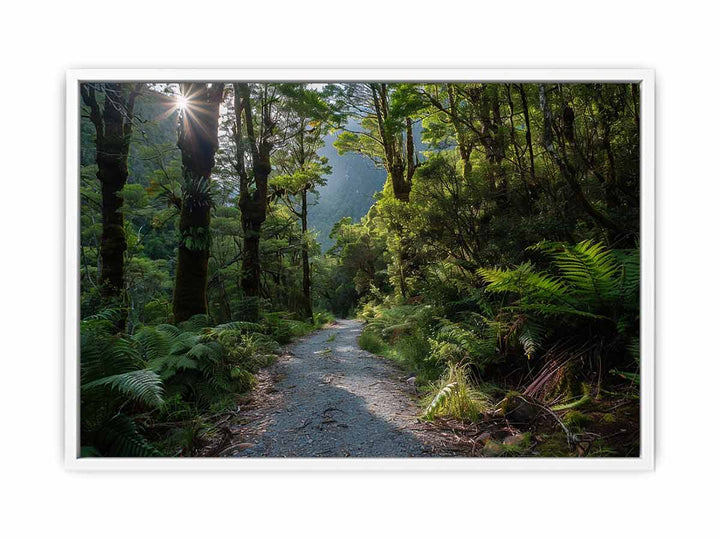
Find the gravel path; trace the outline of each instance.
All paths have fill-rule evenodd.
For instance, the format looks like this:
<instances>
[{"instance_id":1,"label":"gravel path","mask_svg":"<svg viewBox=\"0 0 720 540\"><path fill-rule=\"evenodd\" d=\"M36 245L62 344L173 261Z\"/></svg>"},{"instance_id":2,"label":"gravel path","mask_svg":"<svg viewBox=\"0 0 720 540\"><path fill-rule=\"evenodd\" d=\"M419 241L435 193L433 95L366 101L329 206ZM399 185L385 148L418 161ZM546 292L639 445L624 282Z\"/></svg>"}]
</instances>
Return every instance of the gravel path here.
<instances>
[{"instance_id":1,"label":"gravel path","mask_svg":"<svg viewBox=\"0 0 720 540\"><path fill-rule=\"evenodd\" d=\"M357 343L363 324L354 320L340 320L330 327L316 332L293 344L268 373L264 374L253 398L252 410L246 418L238 419L243 426L236 426L243 435L235 455L241 457L406 457L431 455L432 444L417 418L420 410L403 375L385 360L360 349Z\"/></svg>"}]
</instances>

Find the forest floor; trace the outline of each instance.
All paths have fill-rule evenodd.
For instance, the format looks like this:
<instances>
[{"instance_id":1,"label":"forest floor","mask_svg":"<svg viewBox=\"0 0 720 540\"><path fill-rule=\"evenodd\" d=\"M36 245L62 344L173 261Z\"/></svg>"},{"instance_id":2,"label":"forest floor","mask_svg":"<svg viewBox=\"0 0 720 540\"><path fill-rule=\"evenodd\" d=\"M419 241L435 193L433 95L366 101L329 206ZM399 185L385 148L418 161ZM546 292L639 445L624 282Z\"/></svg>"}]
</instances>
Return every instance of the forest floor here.
<instances>
[{"instance_id":1,"label":"forest floor","mask_svg":"<svg viewBox=\"0 0 720 540\"><path fill-rule=\"evenodd\" d=\"M243 457L403 457L442 455L454 455L446 440L447 435L437 431L428 423L418 420L421 410L412 386L406 382L406 376L388 361L361 349L357 343L363 324L355 320L340 320L291 344L273 366L259 374L259 383L240 408L236 417L229 422L233 441L220 455Z\"/></svg>"}]
</instances>

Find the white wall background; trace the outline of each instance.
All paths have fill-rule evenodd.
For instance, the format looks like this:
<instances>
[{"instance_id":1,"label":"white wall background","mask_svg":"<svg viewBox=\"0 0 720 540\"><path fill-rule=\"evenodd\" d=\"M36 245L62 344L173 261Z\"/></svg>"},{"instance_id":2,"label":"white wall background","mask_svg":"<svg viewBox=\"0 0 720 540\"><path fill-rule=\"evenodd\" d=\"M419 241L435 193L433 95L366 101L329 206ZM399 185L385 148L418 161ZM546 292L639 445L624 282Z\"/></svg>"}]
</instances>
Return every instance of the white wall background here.
<instances>
[{"instance_id":1,"label":"white wall background","mask_svg":"<svg viewBox=\"0 0 720 540\"><path fill-rule=\"evenodd\" d=\"M718 108L717 17L707 2L688 0L681 3L602 1L427 2L392 2L388 0L292 2L139 1L6 3L0 35L4 81L0 85L0 195L2 338L0 345L1 406L0 483L3 497L0 531L7 538L50 538L65 533L77 538L214 538L251 537L386 538L427 537L640 538L667 534L671 537L707 538L715 529L718 434L718 246ZM64 69L86 67L241 67L245 66L414 67L639 67L657 69L657 236L658 240L657 399L657 470L652 474L552 474L392 474L68 473L62 469L62 364Z\"/></svg>"}]
</instances>

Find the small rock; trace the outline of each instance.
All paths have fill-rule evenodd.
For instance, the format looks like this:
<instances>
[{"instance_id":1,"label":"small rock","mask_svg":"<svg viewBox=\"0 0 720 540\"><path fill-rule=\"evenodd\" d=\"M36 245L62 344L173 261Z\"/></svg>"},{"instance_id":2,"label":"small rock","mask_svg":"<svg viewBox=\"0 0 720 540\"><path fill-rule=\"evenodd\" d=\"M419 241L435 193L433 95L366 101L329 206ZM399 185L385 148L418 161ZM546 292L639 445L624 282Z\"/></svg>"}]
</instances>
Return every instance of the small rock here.
<instances>
[{"instance_id":1,"label":"small rock","mask_svg":"<svg viewBox=\"0 0 720 540\"><path fill-rule=\"evenodd\" d=\"M528 433L520 433L518 434L509 436L504 439L503 442L504 445L517 446L524 446L528 438Z\"/></svg>"},{"instance_id":2,"label":"small rock","mask_svg":"<svg viewBox=\"0 0 720 540\"><path fill-rule=\"evenodd\" d=\"M410 387L411 392L415 393L416 395L418 392L418 390L416 382L416 377L414 376L412 377L411 377L406 380L406 384Z\"/></svg>"},{"instance_id":3,"label":"small rock","mask_svg":"<svg viewBox=\"0 0 720 540\"><path fill-rule=\"evenodd\" d=\"M503 454L504 450L501 444L494 440L488 440L485 445L483 449L482 454L487 457L497 457Z\"/></svg>"},{"instance_id":4,"label":"small rock","mask_svg":"<svg viewBox=\"0 0 720 540\"><path fill-rule=\"evenodd\" d=\"M489 432L483 432L477 439L477 441L484 443L491 439L492 438L492 434Z\"/></svg>"}]
</instances>

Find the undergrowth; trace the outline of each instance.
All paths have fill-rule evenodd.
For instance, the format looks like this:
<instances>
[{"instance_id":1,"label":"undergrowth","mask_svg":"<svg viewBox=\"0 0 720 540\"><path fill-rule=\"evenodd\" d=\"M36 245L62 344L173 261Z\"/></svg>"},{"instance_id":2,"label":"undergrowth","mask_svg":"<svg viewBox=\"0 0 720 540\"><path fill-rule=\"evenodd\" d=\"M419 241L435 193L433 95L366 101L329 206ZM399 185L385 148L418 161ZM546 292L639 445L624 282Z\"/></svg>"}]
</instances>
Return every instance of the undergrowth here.
<instances>
[{"instance_id":1,"label":"undergrowth","mask_svg":"<svg viewBox=\"0 0 720 540\"><path fill-rule=\"evenodd\" d=\"M207 416L234 409L238 396L250 390L256 382L255 374L274 360L281 345L331 321L329 316L316 315L313 323L294 320L290 314L281 312L266 313L258 323L242 321L213 325L206 315L197 315L176 325L162 324L141 327L130 335L116 332L119 310L109 309L81 321L81 443L83 456L132 456L195 455L212 435L212 427L207 421Z\"/></svg>"}]
</instances>

